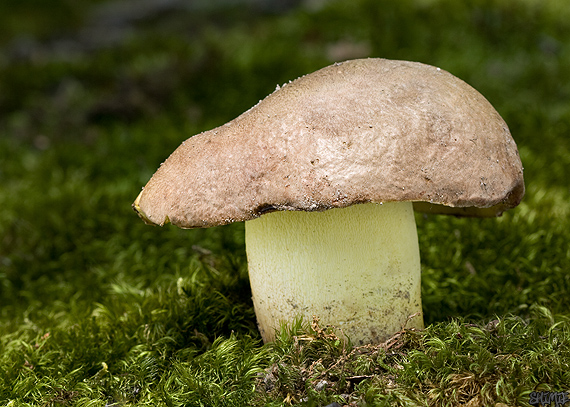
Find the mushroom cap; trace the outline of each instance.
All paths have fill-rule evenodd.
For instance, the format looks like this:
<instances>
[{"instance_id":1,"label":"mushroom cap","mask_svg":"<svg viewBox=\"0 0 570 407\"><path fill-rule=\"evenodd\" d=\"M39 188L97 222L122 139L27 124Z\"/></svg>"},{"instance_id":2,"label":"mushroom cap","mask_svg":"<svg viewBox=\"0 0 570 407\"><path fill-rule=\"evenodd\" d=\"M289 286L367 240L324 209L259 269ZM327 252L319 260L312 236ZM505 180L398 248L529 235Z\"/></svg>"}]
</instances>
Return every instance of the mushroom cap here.
<instances>
[{"instance_id":1,"label":"mushroom cap","mask_svg":"<svg viewBox=\"0 0 570 407\"><path fill-rule=\"evenodd\" d=\"M270 211L289 210L318 211L367 202L413 201L416 210L465 216L496 216L518 204L524 194L522 166L516 145L505 122L487 100L468 84L442 69L420 63L379 59L362 59L336 63L283 85L255 106L227 124L191 137L182 143L160 167L132 205L146 222L160 225L169 222L184 228L207 227L250 220Z\"/></svg>"}]
</instances>

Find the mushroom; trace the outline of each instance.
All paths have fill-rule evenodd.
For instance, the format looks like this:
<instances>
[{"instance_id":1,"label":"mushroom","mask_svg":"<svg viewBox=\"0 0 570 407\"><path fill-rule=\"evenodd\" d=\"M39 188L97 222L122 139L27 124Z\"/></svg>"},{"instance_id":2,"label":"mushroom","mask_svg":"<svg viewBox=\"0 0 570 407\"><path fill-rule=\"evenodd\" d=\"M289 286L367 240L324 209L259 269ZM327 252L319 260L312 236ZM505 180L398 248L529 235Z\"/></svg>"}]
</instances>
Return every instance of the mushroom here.
<instances>
[{"instance_id":1,"label":"mushroom","mask_svg":"<svg viewBox=\"0 0 570 407\"><path fill-rule=\"evenodd\" d=\"M171 223L182 228L201 228L245 221L246 248L253 301L263 341L271 341L281 322L317 315L322 323L338 327L355 343L378 343L404 327L423 328L419 247L413 210L462 216L493 217L518 204L524 195L522 167L517 148L503 119L483 96L466 83L442 69L420 63L379 59L361 59L337 63L285 84L242 115L224 125L189 138L162 164L132 205L147 223L161 225Z\"/></svg>"}]
</instances>

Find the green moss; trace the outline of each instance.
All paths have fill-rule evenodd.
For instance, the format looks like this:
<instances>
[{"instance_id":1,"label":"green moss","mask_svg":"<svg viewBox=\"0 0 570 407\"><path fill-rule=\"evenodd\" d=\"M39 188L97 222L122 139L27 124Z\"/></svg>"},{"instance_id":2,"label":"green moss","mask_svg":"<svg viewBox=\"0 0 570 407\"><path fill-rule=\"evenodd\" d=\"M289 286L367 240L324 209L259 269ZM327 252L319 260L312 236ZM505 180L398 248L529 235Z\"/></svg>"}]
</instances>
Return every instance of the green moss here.
<instances>
[{"instance_id":1,"label":"green moss","mask_svg":"<svg viewBox=\"0 0 570 407\"><path fill-rule=\"evenodd\" d=\"M63 56L53 47L61 38L74 42L83 24L91 24L97 2L51 2L49 11L31 1L0 4L2 57L0 67L0 404L13 406L200 405L289 405L322 406L335 402L354 406L492 404L525 405L532 391L569 391L570 193L568 182L570 163L570 8L564 1L457 0L354 1L331 1L320 7L298 7L275 15L254 7L244 11L212 7L148 17L131 25L131 34L114 43ZM221 124L243 112L282 83L332 62L333 55L403 58L439 65L467 81L488 97L509 124L524 163L527 194L521 206L497 219L479 220L417 215L422 263L422 292L427 330L401 333L383 346L353 347L334 329L289 320L274 344L262 345L256 328L247 275L242 224L192 231L144 226L130 206L140 189L167 155L186 137ZM13 46L26 37L33 39L35 54L22 57Z\"/></svg>"}]
</instances>

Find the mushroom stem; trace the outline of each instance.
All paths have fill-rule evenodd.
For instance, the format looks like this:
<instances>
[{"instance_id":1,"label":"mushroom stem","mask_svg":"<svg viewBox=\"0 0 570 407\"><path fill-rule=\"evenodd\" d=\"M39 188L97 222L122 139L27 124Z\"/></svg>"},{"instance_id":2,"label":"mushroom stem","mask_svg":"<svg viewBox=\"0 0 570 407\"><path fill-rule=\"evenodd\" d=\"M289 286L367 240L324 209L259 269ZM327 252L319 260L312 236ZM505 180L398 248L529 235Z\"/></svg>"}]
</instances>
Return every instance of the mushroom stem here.
<instances>
[{"instance_id":1,"label":"mushroom stem","mask_svg":"<svg viewBox=\"0 0 570 407\"><path fill-rule=\"evenodd\" d=\"M280 323L290 321L299 316L308 321L315 314L323 324L330 324L338 328L356 344L381 342L404 327L423 328L421 295L420 259L416 227L411 201L379 204L370 203L332 209L322 212L284 211L270 213L246 222L246 247L253 300L260 330L265 342L272 341ZM412 314L418 315L408 321Z\"/></svg>"}]
</instances>

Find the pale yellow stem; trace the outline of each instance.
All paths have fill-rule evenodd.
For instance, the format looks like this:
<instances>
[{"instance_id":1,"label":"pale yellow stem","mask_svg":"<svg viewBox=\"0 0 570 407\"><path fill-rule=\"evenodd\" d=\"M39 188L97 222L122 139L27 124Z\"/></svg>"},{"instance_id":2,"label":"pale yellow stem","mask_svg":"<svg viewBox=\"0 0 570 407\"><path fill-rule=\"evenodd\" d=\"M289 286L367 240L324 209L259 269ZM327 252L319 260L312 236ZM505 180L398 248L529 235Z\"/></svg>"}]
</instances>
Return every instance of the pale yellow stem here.
<instances>
[{"instance_id":1,"label":"pale yellow stem","mask_svg":"<svg viewBox=\"0 0 570 407\"><path fill-rule=\"evenodd\" d=\"M272 341L281 321L291 322L299 316L310 322L313 315L319 317L322 325L331 324L340 329L356 344L379 343L404 327L423 328L421 301L419 248L412 203L370 203L319 212L284 211L269 213L246 223L246 246L253 299L258 322L264 341Z\"/></svg>"}]
</instances>

